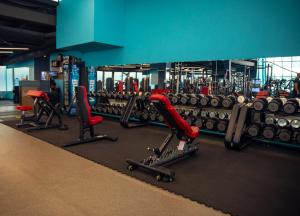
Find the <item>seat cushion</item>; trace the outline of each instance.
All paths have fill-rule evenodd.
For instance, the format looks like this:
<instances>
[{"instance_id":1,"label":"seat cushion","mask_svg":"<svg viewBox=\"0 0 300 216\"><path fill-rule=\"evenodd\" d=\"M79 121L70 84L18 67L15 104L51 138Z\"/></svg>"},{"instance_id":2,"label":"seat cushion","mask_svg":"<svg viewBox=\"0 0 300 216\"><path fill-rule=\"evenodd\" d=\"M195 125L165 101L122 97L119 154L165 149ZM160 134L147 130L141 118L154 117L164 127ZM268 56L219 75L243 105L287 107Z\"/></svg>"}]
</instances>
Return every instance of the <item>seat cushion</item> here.
<instances>
[{"instance_id":1,"label":"seat cushion","mask_svg":"<svg viewBox=\"0 0 300 216\"><path fill-rule=\"evenodd\" d=\"M103 122L103 118L100 116L93 116L89 118L89 124L92 125L92 126L100 123Z\"/></svg>"},{"instance_id":2,"label":"seat cushion","mask_svg":"<svg viewBox=\"0 0 300 216\"><path fill-rule=\"evenodd\" d=\"M28 111L33 109L32 106L16 106L16 109L20 111Z\"/></svg>"}]
</instances>

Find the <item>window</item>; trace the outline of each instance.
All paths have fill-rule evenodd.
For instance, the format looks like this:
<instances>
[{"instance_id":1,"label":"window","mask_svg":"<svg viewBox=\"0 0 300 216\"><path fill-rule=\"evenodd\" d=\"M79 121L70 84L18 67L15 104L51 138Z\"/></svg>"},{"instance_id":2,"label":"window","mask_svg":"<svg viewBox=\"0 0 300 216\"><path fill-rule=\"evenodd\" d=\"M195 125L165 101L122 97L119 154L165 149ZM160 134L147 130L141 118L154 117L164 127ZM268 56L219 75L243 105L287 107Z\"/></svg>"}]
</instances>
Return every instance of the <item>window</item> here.
<instances>
[{"instance_id":1,"label":"window","mask_svg":"<svg viewBox=\"0 0 300 216\"><path fill-rule=\"evenodd\" d=\"M8 68L6 71L7 75L6 83L7 89L7 91L13 91L13 70L12 68Z\"/></svg>"},{"instance_id":2,"label":"window","mask_svg":"<svg viewBox=\"0 0 300 216\"><path fill-rule=\"evenodd\" d=\"M29 78L29 69L30 71L29 67L22 67L18 68L14 68L14 84L15 86L19 86L19 81L26 80L30 79Z\"/></svg>"},{"instance_id":3,"label":"window","mask_svg":"<svg viewBox=\"0 0 300 216\"><path fill-rule=\"evenodd\" d=\"M0 91L6 91L6 67L4 66L0 66Z\"/></svg>"},{"instance_id":4,"label":"window","mask_svg":"<svg viewBox=\"0 0 300 216\"><path fill-rule=\"evenodd\" d=\"M272 67L273 73L273 78L276 79L291 79L295 77L296 75L296 73L300 73L300 57L298 56L294 56L296 57L282 57L270 58L266 58L266 65L268 65L268 64Z\"/></svg>"}]
</instances>

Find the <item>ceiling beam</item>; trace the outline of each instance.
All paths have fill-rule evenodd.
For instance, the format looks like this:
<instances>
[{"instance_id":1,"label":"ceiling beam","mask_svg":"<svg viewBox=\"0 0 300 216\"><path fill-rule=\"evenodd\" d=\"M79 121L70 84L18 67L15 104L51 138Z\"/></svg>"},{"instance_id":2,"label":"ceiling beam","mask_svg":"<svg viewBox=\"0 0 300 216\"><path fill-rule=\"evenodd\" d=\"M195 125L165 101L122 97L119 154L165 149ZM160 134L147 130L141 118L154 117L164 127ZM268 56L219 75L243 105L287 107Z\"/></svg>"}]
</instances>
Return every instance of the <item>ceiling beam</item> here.
<instances>
[{"instance_id":1,"label":"ceiling beam","mask_svg":"<svg viewBox=\"0 0 300 216\"><path fill-rule=\"evenodd\" d=\"M54 15L46 14L27 9L1 3L0 4L0 9L1 7L0 14L2 16L3 16L32 22L42 24L51 26L55 26L56 24L56 18Z\"/></svg>"}]
</instances>

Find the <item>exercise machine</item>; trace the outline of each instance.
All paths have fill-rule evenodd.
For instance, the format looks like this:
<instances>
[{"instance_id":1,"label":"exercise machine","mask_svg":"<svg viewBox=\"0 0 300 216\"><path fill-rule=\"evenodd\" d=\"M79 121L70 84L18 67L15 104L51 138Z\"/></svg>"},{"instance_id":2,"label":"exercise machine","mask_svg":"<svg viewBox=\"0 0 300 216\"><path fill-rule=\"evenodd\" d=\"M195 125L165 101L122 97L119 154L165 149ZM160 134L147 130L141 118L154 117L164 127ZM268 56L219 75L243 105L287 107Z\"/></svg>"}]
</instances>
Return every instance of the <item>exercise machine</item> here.
<instances>
[{"instance_id":1,"label":"exercise machine","mask_svg":"<svg viewBox=\"0 0 300 216\"><path fill-rule=\"evenodd\" d=\"M87 143L94 142L105 139L112 141L117 141L118 137L112 137L108 135L105 134L101 135L95 135L94 128L94 126L99 124L103 122L103 118L100 116L92 116L91 111L90 104L89 106L88 99L86 89L84 86L77 86L79 87L75 87L75 92L77 107L78 119L80 124L79 139L73 142L67 144L63 147L68 147L82 144ZM89 131L90 133L90 138L85 138L85 133Z\"/></svg>"},{"instance_id":2,"label":"exercise machine","mask_svg":"<svg viewBox=\"0 0 300 216\"><path fill-rule=\"evenodd\" d=\"M158 181L162 180L166 180L170 182L174 180L176 173L162 166L173 163L179 160L179 159L183 159L194 154L198 149L198 143L193 143L199 134L199 128L190 126L177 112L170 102L166 96L157 94L155 94L150 97L150 100L154 105L159 112L164 118L164 119L171 131L164 141L161 146L152 149L148 147L148 150L154 153L154 154L145 159L140 162L134 161L136 160L127 159L128 166L128 170L132 171L137 168L141 168L152 172L156 174L156 178ZM174 137L178 138L179 144L175 147L170 147L171 142Z\"/></svg>"},{"instance_id":3,"label":"exercise machine","mask_svg":"<svg viewBox=\"0 0 300 216\"><path fill-rule=\"evenodd\" d=\"M61 130L67 130L68 128L67 126L63 124L62 117L60 111L60 104L53 105L50 101L50 99L46 93L42 91L34 90L30 90L27 92L27 96L29 96L33 98L35 102L34 103L34 115L36 118L33 126L25 129L28 131L39 130L57 128ZM58 121L58 123L54 124L53 121L54 117L57 117ZM46 121L43 122L42 119L43 116L46 116Z\"/></svg>"}]
</instances>

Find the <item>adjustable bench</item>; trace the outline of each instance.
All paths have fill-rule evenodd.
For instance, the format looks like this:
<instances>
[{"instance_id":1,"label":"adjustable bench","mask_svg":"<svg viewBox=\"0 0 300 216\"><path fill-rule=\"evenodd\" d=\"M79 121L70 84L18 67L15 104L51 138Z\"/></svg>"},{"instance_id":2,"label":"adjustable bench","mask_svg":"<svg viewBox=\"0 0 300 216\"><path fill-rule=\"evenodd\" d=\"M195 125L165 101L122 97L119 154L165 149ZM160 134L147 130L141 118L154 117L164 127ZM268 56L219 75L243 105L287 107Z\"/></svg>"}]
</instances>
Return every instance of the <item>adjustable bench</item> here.
<instances>
[{"instance_id":1,"label":"adjustable bench","mask_svg":"<svg viewBox=\"0 0 300 216\"><path fill-rule=\"evenodd\" d=\"M190 126L177 112L170 102L166 96L157 94L155 94L150 97L150 99L156 108L164 118L165 121L171 131L162 144L159 148L148 148L148 150L154 153L154 154L145 159L141 163L127 158L128 167L126 168L131 171L137 168L141 168L150 171L155 174L158 181L161 180L173 181L176 174L172 171L162 166L173 163L179 160L179 159L183 159L195 153L198 149L198 143L194 143L194 140L198 137L199 133L199 128ZM167 148L170 146L171 142L175 136L179 141L177 146Z\"/></svg>"},{"instance_id":2,"label":"adjustable bench","mask_svg":"<svg viewBox=\"0 0 300 216\"><path fill-rule=\"evenodd\" d=\"M80 124L79 139L75 141L65 145L64 147L68 147L81 144L98 141L98 140L107 139L111 141L115 141L119 138L115 137L111 137L105 134L96 136L94 132L94 126L99 124L103 122L103 118L100 116L92 116L91 111L90 104L89 106L88 99L86 89L84 86L77 86L79 87L75 87L75 94L77 106L77 110L79 122ZM87 131L91 132L90 133L90 138L85 138L84 136Z\"/></svg>"}]
</instances>

